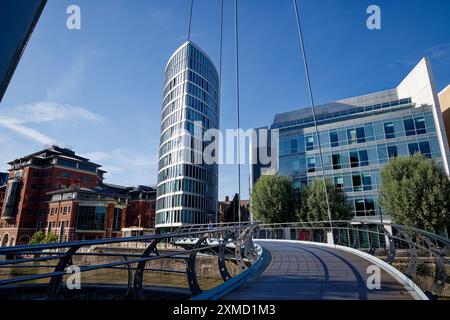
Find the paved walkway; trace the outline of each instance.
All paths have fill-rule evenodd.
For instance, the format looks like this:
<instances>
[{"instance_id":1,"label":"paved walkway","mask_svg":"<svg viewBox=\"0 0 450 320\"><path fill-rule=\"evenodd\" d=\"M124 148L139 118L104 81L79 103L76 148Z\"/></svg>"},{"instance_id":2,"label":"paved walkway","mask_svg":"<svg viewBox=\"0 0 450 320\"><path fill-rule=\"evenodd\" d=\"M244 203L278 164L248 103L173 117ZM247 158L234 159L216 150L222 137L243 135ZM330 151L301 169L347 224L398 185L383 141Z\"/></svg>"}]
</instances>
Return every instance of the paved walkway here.
<instances>
[{"instance_id":1,"label":"paved walkway","mask_svg":"<svg viewBox=\"0 0 450 320\"><path fill-rule=\"evenodd\" d=\"M299 243L288 243L265 241L258 243L269 251L271 259L265 270L260 274L255 276L227 295L222 299L231 300L244 300L248 299L267 300L309 300L340 299L357 299L361 300L376 299L388 300L393 299L414 299L404 287L387 273L381 269L381 290L369 290L366 285L366 280L371 275L366 273L370 262L358 256L336 249Z\"/></svg>"}]
</instances>

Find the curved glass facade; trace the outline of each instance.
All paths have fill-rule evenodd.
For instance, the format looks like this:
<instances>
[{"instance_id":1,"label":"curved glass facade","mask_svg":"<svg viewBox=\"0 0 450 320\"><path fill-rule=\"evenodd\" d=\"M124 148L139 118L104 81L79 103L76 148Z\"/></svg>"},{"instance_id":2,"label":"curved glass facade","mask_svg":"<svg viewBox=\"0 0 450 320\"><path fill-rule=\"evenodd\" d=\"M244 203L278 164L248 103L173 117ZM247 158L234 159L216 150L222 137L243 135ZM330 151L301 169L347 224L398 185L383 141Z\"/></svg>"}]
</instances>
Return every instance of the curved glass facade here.
<instances>
[{"instance_id":1,"label":"curved glass facade","mask_svg":"<svg viewBox=\"0 0 450 320\"><path fill-rule=\"evenodd\" d=\"M207 145L200 139L206 129L219 128L219 79L217 71L210 58L196 45L188 41L175 51L166 66L162 108L157 195L156 228L167 228L180 226L184 224L192 224L214 222L216 218L218 191L218 164L209 165L204 163L201 154Z\"/></svg>"}]
</instances>

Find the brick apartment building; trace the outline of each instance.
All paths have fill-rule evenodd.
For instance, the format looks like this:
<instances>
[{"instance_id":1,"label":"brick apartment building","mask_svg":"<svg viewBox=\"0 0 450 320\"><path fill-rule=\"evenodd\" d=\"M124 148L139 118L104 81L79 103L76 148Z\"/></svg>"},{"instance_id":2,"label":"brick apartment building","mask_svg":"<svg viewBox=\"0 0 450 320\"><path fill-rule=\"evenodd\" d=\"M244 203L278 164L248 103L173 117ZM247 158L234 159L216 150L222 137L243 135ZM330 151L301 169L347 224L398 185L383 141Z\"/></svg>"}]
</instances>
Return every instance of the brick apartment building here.
<instances>
[{"instance_id":1,"label":"brick apartment building","mask_svg":"<svg viewBox=\"0 0 450 320\"><path fill-rule=\"evenodd\" d=\"M225 196L225 200L223 201L219 201L218 204L218 221L223 222L236 222L234 221L228 221L230 220L226 215L226 211L227 207L231 205L233 200L230 200L229 196ZM240 199L241 215L242 222L243 221L249 221L250 219L250 211L249 209L250 205L249 200Z\"/></svg>"},{"instance_id":2,"label":"brick apartment building","mask_svg":"<svg viewBox=\"0 0 450 320\"><path fill-rule=\"evenodd\" d=\"M139 187L129 189L129 195L127 211L127 216L126 223L127 227L140 227L148 229L153 228L155 224L155 209L156 189L152 187L142 186L137 186Z\"/></svg>"},{"instance_id":3,"label":"brick apartment building","mask_svg":"<svg viewBox=\"0 0 450 320\"><path fill-rule=\"evenodd\" d=\"M61 241L65 241L113 237L121 236L121 229L127 226L128 221L127 217L128 203L132 197L140 197L138 189L145 195L141 205L136 207L133 201L130 201L131 216L141 216L143 225L148 228L154 228L154 206L156 194L152 197L151 187L123 187L103 183L103 178L105 171L100 169L101 166L75 154L72 150L56 146L52 146L43 150L9 162L10 168L6 185L0 185L0 246L28 243L32 235L38 230L55 233Z\"/></svg>"}]
</instances>

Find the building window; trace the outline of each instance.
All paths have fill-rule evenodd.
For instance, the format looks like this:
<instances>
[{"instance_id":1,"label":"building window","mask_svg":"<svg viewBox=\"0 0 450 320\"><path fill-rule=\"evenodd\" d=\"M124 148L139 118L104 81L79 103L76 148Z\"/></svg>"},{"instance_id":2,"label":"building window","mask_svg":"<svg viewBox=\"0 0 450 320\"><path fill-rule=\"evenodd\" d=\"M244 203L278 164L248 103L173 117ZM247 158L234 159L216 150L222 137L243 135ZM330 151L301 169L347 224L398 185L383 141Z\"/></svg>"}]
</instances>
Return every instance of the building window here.
<instances>
[{"instance_id":1,"label":"building window","mask_svg":"<svg viewBox=\"0 0 450 320\"><path fill-rule=\"evenodd\" d=\"M418 143L414 142L415 143L409 143L408 146L409 153L412 157L416 152L419 152L419 148Z\"/></svg>"},{"instance_id":2,"label":"building window","mask_svg":"<svg viewBox=\"0 0 450 320\"><path fill-rule=\"evenodd\" d=\"M367 166L369 165L368 156L367 150L361 150L357 153L359 153L359 161L360 161L359 165L362 166Z\"/></svg>"},{"instance_id":3,"label":"building window","mask_svg":"<svg viewBox=\"0 0 450 320\"><path fill-rule=\"evenodd\" d=\"M414 121L416 132L416 134L422 134L426 133L425 118L423 117L418 117L420 118L415 118Z\"/></svg>"},{"instance_id":4,"label":"building window","mask_svg":"<svg viewBox=\"0 0 450 320\"><path fill-rule=\"evenodd\" d=\"M291 152L289 153L293 154L297 153L297 139L291 139L290 142L290 146Z\"/></svg>"},{"instance_id":5,"label":"building window","mask_svg":"<svg viewBox=\"0 0 450 320\"><path fill-rule=\"evenodd\" d=\"M369 165L368 156L367 150L361 150L357 151L350 151L350 159L351 167L367 166Z\"/></svg>"},{"instance_id":6,"label":"building window","mask_svg":"<svg viewBox=\"0 0 450 320\"><path fill-rule=\"evenodd\" d=\"M353 175L352 178L353 191L358 192L363 190L362 186L362 182L361 175L357 174L358 175Z\"/></svg>"},{"instance_id":7,"label":"building window","mask_svg":"<svg viewBox=\"0 0 450 320\"><path fill-rule=\"evenodd\" d=\"M410 136L415 134L415 131L413 119L405 119L404 122L404 124L406 136Z\"/></svg>"},{"instance_id":8,"label":"building window","mask_svg":"<svg viewBox=\"0 0 450 320\"><path fill-rule=\"evenodd\" d=\"M308 172L315 172L315 165L316 167L315 157L309 157L308 159L307 157L307 162Z\"/></svg>"},{"instance_id":9,"label":"building window","mask_svg":"<svg viewBox=\"0 0 450 320\"><path fill-rule=\"evenodd\" d=\"M359 156L357 151L351 151L350 154L350 161L352 169L354 167L358 167L359 165Z\"/></svg>"},{"instance_id":10,"label":"building window","mask_svg":"<svg viewBox=\"0 0 450 320\"><path fill-rule=\"evenodd\" d=\"M395 146L388 146L387 149L389 159L394 158L396 158L398 156L397 147Z\"/></svg>"},{"instance_id":11,"label":"building window","mask_svg":"<svg viewBox=\"0 0 450 320\"><path fill-rule=\"evenodd\" d=\"M371 174L363 174L362 177L363 187L364 191L368 191L372 190Z\"/></svg>"},{"instance_id":12,"label":"building window","mask_svg":"<svg viewBox=\"0 0 450 320\"><path fill-rule=\"evenodd\" d=\"M360 191L368 191L372 190L371 178L370 174L366 174L360 175L361 174L356 174L352 176L352 179L353 191L357 192Z\"/></svg>"},{"instance_id":13,"label":"building window","mask_svg":"<svg viewBox=\"0 0 450 320\"><path fill-rule=\"evenodd\" d=\"M339 140L337 131L330 131L330 137L331 147L335 147L339 146Z\"/></svg>"},{"instance_id":14,"label":"building window","mask_svg":"<svg viewBox=\"0 0 450 320\"><path fill-rule=\"evenodd\" d=\"M360 143L364 143L366 141L365 136L365 132L364 127L358 127L357 129L356 127L357 142Z\"/></svg>"},{"instance_id":15,"label":"building window","mask_svg":"<svg viewBox=\"0 0 450 320\"><path fill-rule=\"evenodd\" d=\"M375 215L375 208L374 199L372 198L366 198L365 201L365 207L366 215L371 216Z\"/></svg>"},{"instance_id":16,"label":"building window","mask_svg":"<svg viewBox=\"0 0 450 320\"><path fill-rule=\"evenodd\" d=\"M348 144L362 143L366 141L365 136L365 132L364 127L359 127L355 129L349 129L347 130Z\"/></svg>"},{"instance_id":17,"label":"building window","mask_svg":"<svg viewBox=\"0 0 450 320\"><path fill-rule=\"evenodd\" d=\"M348 144L352 144L356 143L357 139L356 129L351 129L347 130L347 132Z\"/></svg>"},{"instance_id":18,"label":"building window","mask_svg":"<svg viewBox=\"0 0 450 320\"><path fill-rule=\"evenodd\" d=\"M371 216L375 215L375 207L374 200L372 197L368 197L364 199L356 199L354 200L355 210L356 216Z\"/></svg>"},{"instance_id":19,"label":"building window","mask_svg":"<svg viewBox=\"0 0 450 320\"><path fill-rule=\"evenodd\" d=\"M354 200L355 210L356 216L364 216L365 214L365 210L364 199L356 199Z\"/></svg>"},{"instance_id":20,"label":"building window","mask_svg":"<svg viewBox=\"0 0 450 320\"><path fill-rule=\"evenodd\" d=\"M386 139L390 139L395 138L394 122L387 122L385 124L384 122L384 127L385 137Z\"/></svg>"},{"instance_id":21,"label":"building window","mask_svg":"<svg viewBox=\"0 0 450 320\"><path fill-rule=\"evenodd\" d=\"M337 170L341 169L341 165L340 154L333 154L332 157L332 162L333 170Z\"/></svg>"},{"instance_id":22,"label":"building window","mask_svg":"<svg viewBox=\"0 0 450 320\"><path fill-rule=\"evenodd\" d=\"M121 223L121 214L122 210L119 208L115 208L114 211L113 228L114 231L120 231Z\"/></svg>"},{"instance_id":23,"label":"building window","mask_svg":"<svg viewBox=\"0 0 450 320\"><path fill-rule=\"evenodd\" d=\"M426 157L431 158L431 152L430 145L428 141L421 141L423 142L419 142L419 147L421 154L422 154Z\"/></svg>"},{"instance_id":24,"label":"building window","mask_svg":"<svg viewBox=\"0 0 450 320\"><path fill-rule=\"evenodd\" d=\"M419 118L409 119L405 119L404 122L406 136L409 136L417 134L423 134L427 132L426 129L425 121L424 117L417 117Z\"/></svg>"},{"instance_id":25,"label":"building window","mask_svg":"<svg viewBox=\"0 0 450 320\"><path fill-rule=\"evenodd\" d=\"M313 136L309 136L305 137L305 146L307 151L310 151L314 149L314 141Z\"/></svg>"},{"instance_id":26,"label":"building window","mask_svg":"<svg viewBox=\"0 0 450 320\"><path fill-rule=\"evenodd\" d=\"M339 177L334 177L334 184L336 188L338 188L343 189L344 187L344 181L342 176L337 176Z\"/></svg>"},{"instance_id":27,"label":"building window","mask_svg":"<svg viewBox=\"0 0 450 320\"><path fill-rule=\"evenodd\" d=\"M104 224L106 211L106 207L90 206L80 206L78 209L77 229L86 230L104 230Z\"/></svg>"}]
</instances>

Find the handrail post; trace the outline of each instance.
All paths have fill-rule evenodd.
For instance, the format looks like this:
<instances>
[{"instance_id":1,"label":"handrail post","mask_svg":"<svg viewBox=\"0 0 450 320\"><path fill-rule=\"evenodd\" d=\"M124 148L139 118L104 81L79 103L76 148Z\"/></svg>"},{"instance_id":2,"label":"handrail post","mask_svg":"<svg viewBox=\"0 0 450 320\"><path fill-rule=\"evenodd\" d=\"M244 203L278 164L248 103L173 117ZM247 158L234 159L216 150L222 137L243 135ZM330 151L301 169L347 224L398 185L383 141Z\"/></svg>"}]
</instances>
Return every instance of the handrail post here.
<instances>
[{"instance_id":1,"label":"handrail post","mask_svg":"<svg viewBox=\"0 0 450 320\"><path fill-rule=\"evenodd\" d=\"M64 271L67 266L72 263L72 257L79 249L82 245L77 245L69 248L66 252L63 257L60 258L58 263L53 272L59 272ZM62 283L63 275L53 275L50 280L47 290L47 296L49 300L56 300Z\"/></svg>"}]
</instances>

